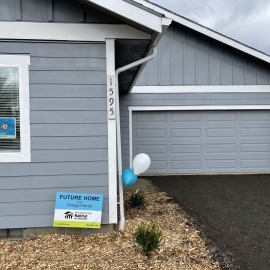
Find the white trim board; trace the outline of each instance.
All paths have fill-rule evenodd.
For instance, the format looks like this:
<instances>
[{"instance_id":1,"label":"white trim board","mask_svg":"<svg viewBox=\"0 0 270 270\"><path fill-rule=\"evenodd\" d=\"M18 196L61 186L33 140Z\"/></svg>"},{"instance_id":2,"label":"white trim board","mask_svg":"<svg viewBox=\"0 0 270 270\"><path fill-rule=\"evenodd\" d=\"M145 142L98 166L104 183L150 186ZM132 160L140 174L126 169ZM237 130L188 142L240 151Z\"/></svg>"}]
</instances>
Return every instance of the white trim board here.
<instances>
[{"instance_id":1,"label":"white trim board","mask_svg":"<svg viewBox=\"0 0 270 270\"><path fill-rule=\"evenodd\" d=\"M30 65L30 55L0 55L0 64L3 65Z\"/></svg>"},{"instance_id":2,"label":"white trim board","mask_svg":"<svg viewBox=\"0 0 270 270\"><path fill-rule=\"evenodd\" d=\"M117 173L116 152L116 122L114 118L114 120L109 118L110 107L109 107L110 91L107 91L107 96L108 126L108 175L109 197L109 223L117 223ZM107 77L114 79L113 80L114 83L115 79L114 80L115 73L115 39L106 39L106 55ZM114 101L115 99L115 93L113 93ZM109 89L109 86L106 87Z\"/></svg>"},{"instance_id":3,"label":"white trim board","mask_svg":"<svg viewBox=\"0 0 270 270\"><path fill-rule=\"evenodd\" d=\"M270 105L231 105L225 106L227 105L223 105L221 106L130 106L128 107L129 113L129 150L130 168L132 168L132 158L133 154L132 143L132 113L135 111L202 111L223 110L270 110Z\"/></svg>"},{"instance_id":4,"label":"white trim board","mask_svg":"<svg viewBox=\"0 0 270 270\"><path fill-rule=\"evenodd\" d=\"M254 93L265 92L270 92L270 85L222 85L198 86L194 85L196 86L134 86L131 92L129 93L134 94L155 94L161 93L159 94L180 93L234 93L232 92L246 93L250 92L251 93L256 92Z\"/></svg>"},{"instance_id":5,"label":"white trim board","mask_svg":"<svg viewBox=\"0 0 270 270\"><path fill-rule=\"evenodd\" d=\"M163 14L168 18L172 18L174 21L179 23L189 28L199 32L207 36L237 49L241 51L249 54L260 59L269 63L270 63L270 56L267 55L261 52L251 48L247 46L229 38L211 30L203 26L189 20L171 12L146 1L142 0L132 0L148 8L152 9L157 12Z\"/></svg>"},{"instance_id":6,"label":"white trim board","mask_svg":"<svg viewBox=\"0 0 270 270\"><path fill-rule=\"evenodd\" d=\"M104 42L106 38L114 38L137 39L151 39L151 35L136 29L128 25L123 24L119 25L115 24L92 24L58 23L47 23L25 22L0 22L0 39L4 39L45 40L77 41L92 41L96 42L100 41Z\"/></svg>"},{"instance_id":7,"label":"white trim board","mask_svg":"<svg viewBox=\"0 0 270 270\"><path fill-rule=\"evenodd\" d=\"M120 0L87 0L89 2L99 6L108 10L120 16L135 22L148 28L159 33L162 32L162 18L156 15L142 9L136 6L124 1Z\"/></svg>"}]
</instances>

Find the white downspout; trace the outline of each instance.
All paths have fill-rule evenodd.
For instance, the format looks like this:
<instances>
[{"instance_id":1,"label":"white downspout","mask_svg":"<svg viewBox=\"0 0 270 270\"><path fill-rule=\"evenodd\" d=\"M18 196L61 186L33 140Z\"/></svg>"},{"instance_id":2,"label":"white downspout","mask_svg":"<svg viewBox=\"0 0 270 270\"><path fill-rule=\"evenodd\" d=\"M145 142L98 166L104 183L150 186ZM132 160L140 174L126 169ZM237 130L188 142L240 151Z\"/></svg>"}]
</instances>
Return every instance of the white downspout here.
<instances>
[{"instance_id":1,"label":"white downspout","mask_svg":"<svg viewBox=\"0 0 270 270\"><path fill-rule=\"evenodd\" d=\"M123 67L119 68L115 71L115 75L116 103L116 116L117 138L117 150L118 166L118 170L119 192L119 196L120 212L119 229L122 230L124 229L124 224L125 220L124 211L123 189L122 176L122 160L121 143L121 139L120 120L120 116L119 95L119 89L118 76L120 73L125 71L129 69L142 64L154 58L157 52L157 48L152 46L153 50L152 54L146 57Z\"/></svg>"}]
</instances>

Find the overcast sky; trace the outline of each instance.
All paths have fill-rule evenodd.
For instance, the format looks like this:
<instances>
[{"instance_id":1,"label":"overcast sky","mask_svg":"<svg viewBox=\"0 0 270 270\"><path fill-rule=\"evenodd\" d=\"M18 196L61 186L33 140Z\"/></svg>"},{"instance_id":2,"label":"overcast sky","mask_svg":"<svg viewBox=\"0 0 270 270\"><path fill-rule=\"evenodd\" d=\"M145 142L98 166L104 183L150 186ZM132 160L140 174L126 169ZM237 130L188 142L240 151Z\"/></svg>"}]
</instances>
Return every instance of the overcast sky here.
<instances>
[{"instance_id":1,"label":"overcast sky","mask_svg":"<svg viewBox=\"0 0 270 270\"><path fill-rule=\"evenodd\" d=\"M212 29L264 52L270 55L270 0L150 0L152 2L164 7Z\"/></svg>"}]
</instances>

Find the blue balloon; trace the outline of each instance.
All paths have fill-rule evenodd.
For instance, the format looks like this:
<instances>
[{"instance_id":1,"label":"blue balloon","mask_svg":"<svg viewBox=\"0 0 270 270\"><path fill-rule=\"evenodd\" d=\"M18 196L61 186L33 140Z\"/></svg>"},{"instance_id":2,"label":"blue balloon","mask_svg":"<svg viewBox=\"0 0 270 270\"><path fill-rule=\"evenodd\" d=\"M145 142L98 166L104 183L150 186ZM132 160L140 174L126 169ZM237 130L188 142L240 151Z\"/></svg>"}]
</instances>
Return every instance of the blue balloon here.
<instances>
[{"instance_id":1,"label":"blue balloon","mask_svg":"<svg viewBox=\"0 0 270 270\"><path fill-rule=\"evenodd\" d=\"M138 176L134 174L134 170L131 168L127 168L129 169L124 170L122 174L122 180L125 186L130 186L136 183L136 182L138 178Z\"/></svg>"}]
</instances>

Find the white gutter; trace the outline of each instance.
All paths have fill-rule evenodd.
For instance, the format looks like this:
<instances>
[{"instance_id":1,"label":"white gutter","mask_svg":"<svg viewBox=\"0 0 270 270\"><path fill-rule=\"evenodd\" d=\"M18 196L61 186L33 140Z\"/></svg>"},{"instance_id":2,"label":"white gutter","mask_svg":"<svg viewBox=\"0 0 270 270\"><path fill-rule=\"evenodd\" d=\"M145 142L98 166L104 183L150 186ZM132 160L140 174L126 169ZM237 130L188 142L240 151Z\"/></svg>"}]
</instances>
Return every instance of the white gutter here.
<instances>
[{"instance_id":1,"label":"white gutter","mask_svg":"<svg viewBox=\"0 0 270 270\"><path fill-rule=\"evenodd\" d=\"M119 192L120 216L119 225L119 229L122 230L124 229L124 224L125 220L124 211L123 189L122 176L122 160L121 143L121 139L120 120L120 116L119 95L119 89L118 76L120 73L149 61L155 57L157 52L157 48L152 46L153 50L152 54L146 57L135 62L120 68L119 68L115 71L115 75L116 105L116 115L117 137L117 148L118 170Z\"/></svg>"}]
</instances>

